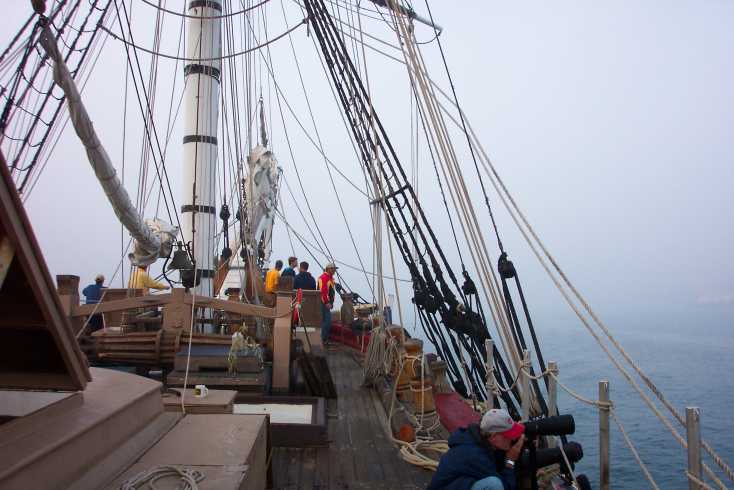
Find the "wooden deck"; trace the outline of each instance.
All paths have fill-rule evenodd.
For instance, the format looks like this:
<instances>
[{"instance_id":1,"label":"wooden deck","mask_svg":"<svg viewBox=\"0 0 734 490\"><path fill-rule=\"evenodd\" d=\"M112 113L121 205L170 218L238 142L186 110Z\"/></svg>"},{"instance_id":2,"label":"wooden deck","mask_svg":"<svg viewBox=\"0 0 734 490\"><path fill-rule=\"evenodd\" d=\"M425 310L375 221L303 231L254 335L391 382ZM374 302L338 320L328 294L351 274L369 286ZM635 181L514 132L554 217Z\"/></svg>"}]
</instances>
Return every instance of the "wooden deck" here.
<instances>
[{"instance_id":1,"label":"wooden deck","mask_svg":"<svg viewBox=\"0 0 734 490\"><path fill-rule=\"evenodd\" d=\"M434 473L406 463L399 457L398 450L389 440L386 431L386 415L377 395L373 390L361 387L362 369L351 349L343 347L329 351L327 355L329 364L338 392L338 416L329 417L328 428L330 447L301 449L287 448L277 448L273 453L273 477L274 489L425 489Z\"/></svg>"}]
</instances>

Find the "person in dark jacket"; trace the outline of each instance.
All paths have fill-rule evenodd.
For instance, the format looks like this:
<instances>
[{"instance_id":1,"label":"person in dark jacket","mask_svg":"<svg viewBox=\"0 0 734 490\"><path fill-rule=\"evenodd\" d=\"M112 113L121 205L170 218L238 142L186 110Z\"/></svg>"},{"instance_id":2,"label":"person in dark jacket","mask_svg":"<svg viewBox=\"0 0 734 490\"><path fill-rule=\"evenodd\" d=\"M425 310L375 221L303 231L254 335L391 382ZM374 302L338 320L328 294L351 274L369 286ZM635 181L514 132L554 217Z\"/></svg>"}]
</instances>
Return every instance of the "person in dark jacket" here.
<instances>
[{"instance_id":1,"label":"person in dark jacket","mask_svg":"<svg viewBox=\"0 0 734 490\"><path fill-rule=\"evenodd\" d=\"M288 257L287 266L281 273L281 277L295 277L296 275L295 269L298 264L298 260L295 256Z\"/></svg>"},{"instance_id":2,"label":"person in dark jacket","mask_svg":"<svg viewBox=\"0 0 734 490\"><path fill-rule=\"evenodd\" d=\"M85 287L82 293L85 297L85 304L96 304L100 302L104 293L104 289L106 289L103 284L105 279L102 274L98 274L95 278L95 283ZM88 323L90 331L95 331L104 327L103 318L101 314L94 314L89 319Z\"/></svg>"},{"instance_id":3,"label":"person in dark jacket","mask_svg":"<svg viewBox=\"0 0 734 490\"><path fill-rule=\"evenodd\" d=\"M100 302L103 293L105 276L99 273L95 278L95 283L89 285L85 287L82 293L85 297L85 304L96 304Z\"/></svg>"},{"instance_id":4,"label":"person in dark jacket","mask_svg":"<svg viewBox=\"0 0 734 490\"><path fill-rule=\"evenodd\" d=\"M312 275L308 271L309 266L308 262L302 261L299 267L299 273L295 277L293 289L316 290L316 282Z\"/></svg>"},{"instance_id":5,"label":"person in dark jacket","mask_svg":"<svg viewBox=\"0 0 734 490\"><path fill-rule=\"evenodd\" d=\"M524 438L524 425L514 422L504 409L491 409L484 414L479 425L472 424L465 428L460 428L451 435L448 441L449 449L443 456L427 490L513 490L517 489L514 467L522 449Z\"/></svg>"}]
</instances>

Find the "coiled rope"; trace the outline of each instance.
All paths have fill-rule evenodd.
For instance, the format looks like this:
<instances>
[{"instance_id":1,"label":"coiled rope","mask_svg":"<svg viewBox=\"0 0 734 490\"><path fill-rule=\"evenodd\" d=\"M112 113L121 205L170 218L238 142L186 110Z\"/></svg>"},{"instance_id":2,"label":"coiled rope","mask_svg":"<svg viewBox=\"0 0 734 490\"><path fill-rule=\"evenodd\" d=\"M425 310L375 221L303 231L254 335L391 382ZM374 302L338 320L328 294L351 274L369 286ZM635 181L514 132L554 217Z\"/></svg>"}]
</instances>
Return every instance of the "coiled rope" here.
<instances>
[{"instance_id":1,"label":"coiled rope","mask_svg":"<svg viewBox=\"0 0 734 490\"><path fill-rule=\"evenodd\" d=\"M424 437L416 437L415 441L411 442L402 441L393 436L391 422L395 409L398 376L396 376L392 384L390 408L387 423L387 432L392 442L400 446L399 453L402 459L409 463L435 472L440 462L422 453L421 450L428 449L442 454L448 451L448 442L445 440L434 440L430 436ZM411 414L406 411L406 414L414 427L416 427L416 435L420 431L425 429L420 422ZM397 344L396 342L391 345L390 350L394 350L395 354L399 356L397 349ZM398 364L398 374L402 371L404 364L401 359Z\"/></svg>"},{"instance_id":2,"label":"coiled rope","mask_svg":"<svg viewBox=\"0 0 734 490\"><path fill-rule=\"evenodd\" d=\"M156 489L155 483L164 478L179 477L181 484L175 488L182 490L198 490L198 484L206 477L201 471L184 467L180 467L165 465L161 465L142 472L128 480L121 486L121 490L135 490L147 488Z\"/></svg>"}]
</instances>

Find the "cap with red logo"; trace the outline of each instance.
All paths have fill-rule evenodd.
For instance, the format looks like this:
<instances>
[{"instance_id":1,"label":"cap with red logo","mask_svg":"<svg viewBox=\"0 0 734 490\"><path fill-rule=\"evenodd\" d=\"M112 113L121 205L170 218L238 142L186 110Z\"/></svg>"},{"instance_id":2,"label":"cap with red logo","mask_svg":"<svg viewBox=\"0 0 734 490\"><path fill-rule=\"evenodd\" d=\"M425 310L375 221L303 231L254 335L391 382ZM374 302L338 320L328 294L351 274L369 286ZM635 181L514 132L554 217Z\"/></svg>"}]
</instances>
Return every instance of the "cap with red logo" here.
<instances>
[{"instance_id":1,"label":"cap with red logo","mask_svg":"<svg viewBox=\"0 0 734 490\"><path fill-rule=\"evenodd\" d=\"M489 409L483 416L480 423L480 430L483 434L498 433L512 440L518 438L523 434L525 427L521 424L514 421L505 409Z\"/></svg>"}]
</instances>

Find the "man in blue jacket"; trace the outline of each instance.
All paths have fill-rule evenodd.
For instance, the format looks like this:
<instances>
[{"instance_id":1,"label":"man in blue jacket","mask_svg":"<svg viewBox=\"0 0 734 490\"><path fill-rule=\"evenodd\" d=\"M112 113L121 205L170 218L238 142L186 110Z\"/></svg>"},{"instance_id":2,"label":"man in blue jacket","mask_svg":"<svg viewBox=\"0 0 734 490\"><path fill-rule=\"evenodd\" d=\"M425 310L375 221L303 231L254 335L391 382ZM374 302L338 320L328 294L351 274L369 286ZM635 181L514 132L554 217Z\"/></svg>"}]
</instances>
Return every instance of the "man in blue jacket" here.
<instances>
[{"instance_id":1,"label":"man in blue jacket","mask_svg":"<svg viewBox=\"0 0 734 490\"><path fill-rule=\"evenodd\" d=\"M85 304L96 304L100 302L103 296L105 287L103 286L105 278L102 274L98 274L95 278L95 283L85 287L82 293L85 297ZM89 330L93 332L104 327L103 318L101 314L96 314L91 316L88 322Z\"/></svg>"},{"instance_id":2,"label":"man in blue jacket","mask_svg":"<svg viewBox=\"0 0 734 490\"><path fill-rule=\"evenodd\" d=\"M449 450L441 459L437 470L427 490L515 490L517 486L514 467L522 449L524 438L524 425L514 422L504 409L491 409L484 414L479 425L473 424L455 431L448 440Z\"/></svg>"},{"instance_id":3,"label":"man in blue jacket","mask_svg":"<svg viewBox=\"0 0 734 490\"><path fill-rule=\"evenodd\" d=\"M308 271L309 266L308 262L302 261L300 264L299 273L295 277L294 282L293 289L314 290L316 289L316 281L313 277Z\"/></svg>"}]
</instances>

